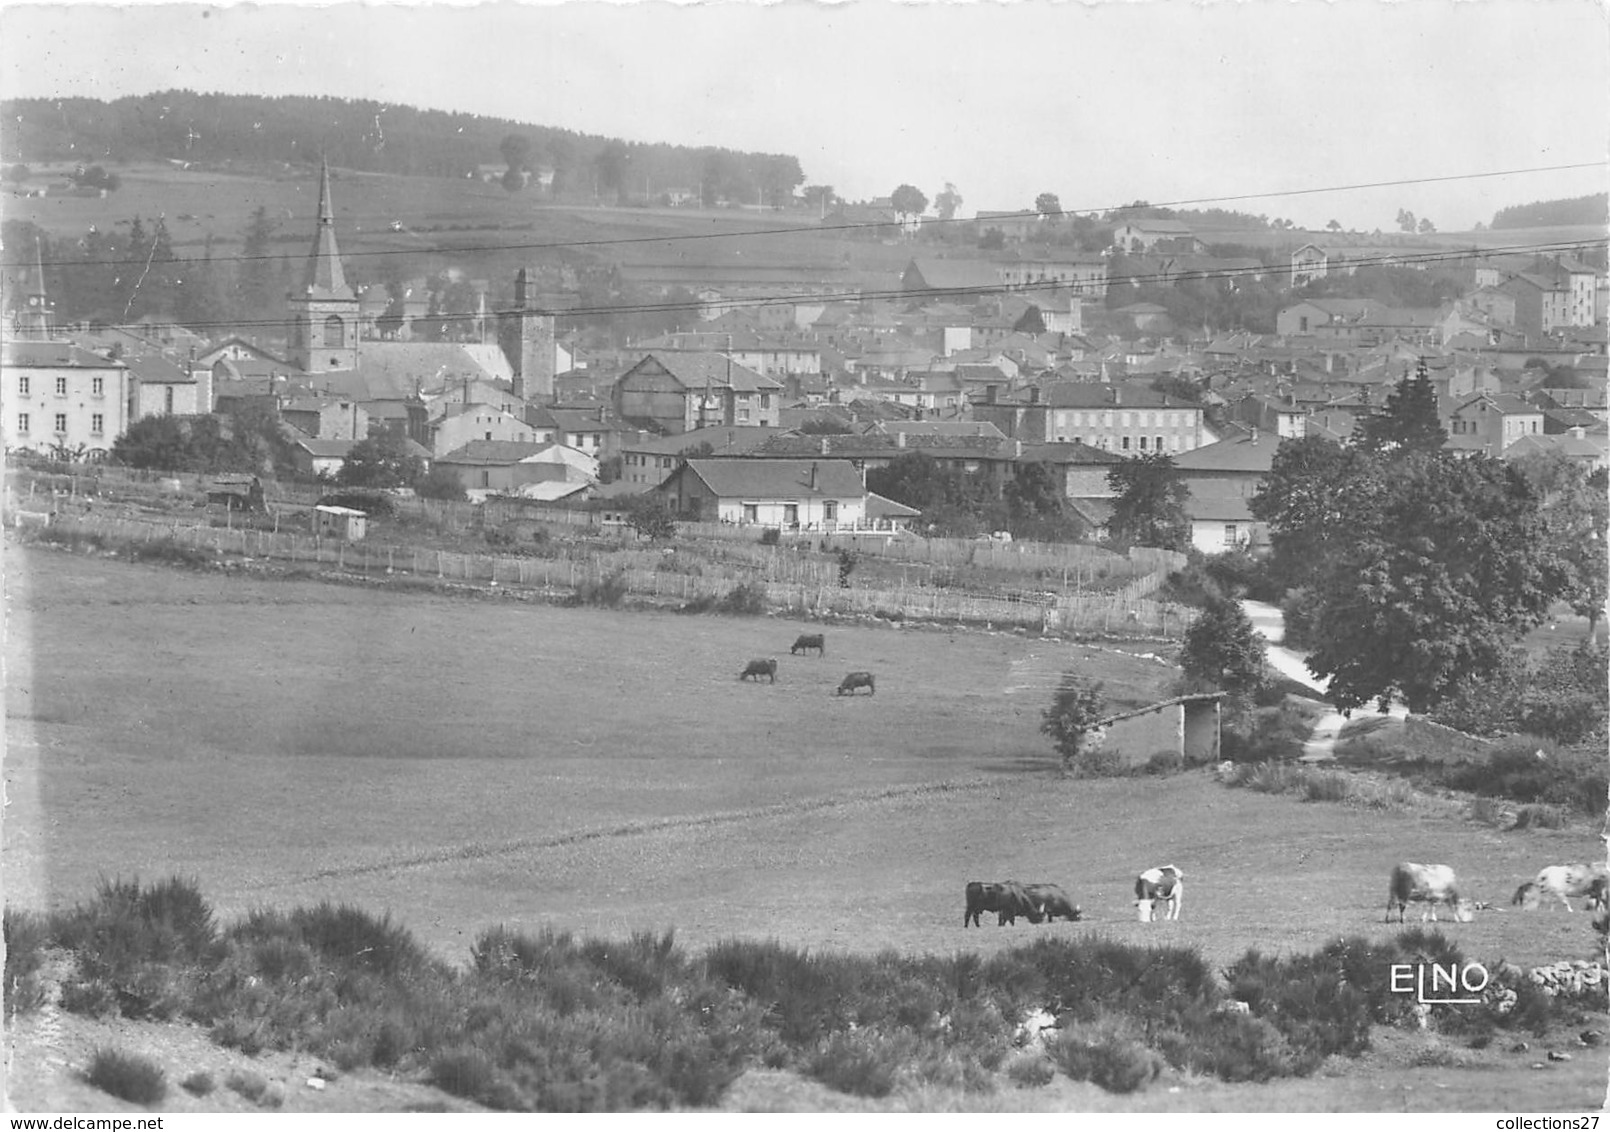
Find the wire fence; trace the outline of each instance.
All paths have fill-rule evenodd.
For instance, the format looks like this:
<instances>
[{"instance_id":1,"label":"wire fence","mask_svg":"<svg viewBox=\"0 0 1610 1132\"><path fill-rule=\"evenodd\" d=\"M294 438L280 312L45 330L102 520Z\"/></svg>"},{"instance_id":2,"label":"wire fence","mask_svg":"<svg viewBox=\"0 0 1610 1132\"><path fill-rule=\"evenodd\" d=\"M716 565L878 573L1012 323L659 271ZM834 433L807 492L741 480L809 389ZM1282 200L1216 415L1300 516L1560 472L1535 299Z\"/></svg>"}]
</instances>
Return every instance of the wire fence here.
<instances>
[{"instance_id":1,"label":"wire fence","mask_svg":"<svg viewBox=\"0 0 1610 1132\"><path fill-rule=\"evenodd\" d=\"M892 621L921 621L1026 628L1053 634L1108 634L1180 637L1191 622L1191 610L1129 593L1145 583L1144 578L1122 591L1087 594L985 594L927 586L870 587L838 584L837 572L799 561L791 574L788 555L773 555L770 569L706 570L705 565L678 563L676 552L633 549L564 558L463 553L419 547L374 545L294 532L59 514L44 528L30 528L30 536L70 542L75 538L115 544L171 539L177 545L227 555L310 564L368 576L408 576L473 584L518 586L567 595L608 584L629 594L682 604L724 601L741 585L757 589L767 607L808 616L880 617Z\"/></svg>"}]
</instances>

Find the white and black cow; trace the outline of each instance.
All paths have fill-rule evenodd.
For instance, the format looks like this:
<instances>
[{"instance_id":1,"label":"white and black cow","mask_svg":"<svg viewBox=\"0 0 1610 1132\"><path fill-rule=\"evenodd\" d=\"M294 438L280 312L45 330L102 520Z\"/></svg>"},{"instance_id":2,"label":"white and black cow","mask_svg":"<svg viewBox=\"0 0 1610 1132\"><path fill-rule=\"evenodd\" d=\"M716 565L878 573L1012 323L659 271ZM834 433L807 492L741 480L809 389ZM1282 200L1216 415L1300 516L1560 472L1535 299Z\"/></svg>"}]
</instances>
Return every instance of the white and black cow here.
<instances>
[{"instance_id":1,"label":"white and black cow","mask_svg":"<svg viewBox=\"0 0 1610 1132\"><path fill-rule=\"evenodd\" d=\"M1581 864L1548 866L1539 871L1535 879L1519 886L1512 902L1528 909L1536 908L1542 898L1551 896L1559 900L1568 912L1575 912L1570 899L1587 897L1586 910L1592 911L1610 906L1610 867L1600 863L1591 865Z\"/></svg>"},{"instance_id":2,"label":"white and black cow","mask_svg":"<svg viewBox=\"0 0 1610 1132\"><path fill-rule=\"evenodd\" d=\"M1178 920L1183 898L1183 872L1173 864L1148 868L1138 876L1135 885L1136 904L1142 921L1150 921L1156 918L1157 905L1160 901L1165 905L1163 919Z\"/></svg>"},{"instance_id":3,"label":"white and black cow","mask_svg":"<svg viewBox=\"0 0 1610 1132\"><path fill-rule=\"evenodd\" d=\"M1396 907L1403 923L1407 905L1412 902L1423 902L1427 907L1422 913L1422 923L1428 918L1433 922L1437 922L1436 905L1445 902L1458 922L1467 923L1474 919L1474 909L1470 902L1460 898L1454 871L1448 865L1426 865L1405 861L1395 866L1391 872L1386 919L1389 923L1391 911Z\"/></svg>"}]
</instances>

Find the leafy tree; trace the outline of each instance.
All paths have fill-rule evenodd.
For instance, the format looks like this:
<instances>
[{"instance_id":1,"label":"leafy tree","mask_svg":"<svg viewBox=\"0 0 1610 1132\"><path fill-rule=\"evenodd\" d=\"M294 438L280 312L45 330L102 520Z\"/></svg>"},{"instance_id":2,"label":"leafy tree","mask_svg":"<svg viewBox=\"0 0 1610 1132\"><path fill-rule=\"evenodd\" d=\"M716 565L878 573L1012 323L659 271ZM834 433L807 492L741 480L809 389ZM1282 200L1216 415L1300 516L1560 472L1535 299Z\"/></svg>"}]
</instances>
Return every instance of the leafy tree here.
<instances>
[{"instance_id":1,"label":"leafy tree","mask_svg":"<svg viewBox=\"0 0 1610 1132\"><path fill-rule=\"evenodd\" d=\"M500 184L507 192L512 193L518 192L526 187L526 176L521 170L511 166L505 172L500 179Z\"/></svg>"},{"instance_id":2,"label":"leafy tree","mask_svg":"<svg viewBox=\"0 0 1610 1132\"><path fill-rule=\"evenodd\" d=\"M115 439L112 449L112 457L117 462L134 468L176 471L192 469L194 463L188 435L179 418L171 416L149 416L133 422L125 433Z\"/></svg>"},{"instance_id":3,"label":"leafy tree","mask_svg":"<svg viewBox=\"0 0 1610 1132\"><path fill-rule=\"evenodd\" d=\"M1269 471L1248 504L1254 517L1270 526L1271 572L1281 586L1298 587L1313 583L1328 564L1346 551L1363 535L1373 530L1373 506L1377 499L1379 469L1366 454L1318 436L1284 439L1277 449Z\"/></svg>"},{"instance_id":4,"label":"leafy tree","mask_svg":"<svg viewBox=\"0 0 1610 1132\"><path fill-rule=\"evenodd\" d=\"M499 145L500 152L509 170L517 173L526 167L530 158L532 145L530 139L523 134L509 133L503 138Z\"/></svg>"},{"instance_id":5,"label":"leafy tree","mask_svg":"<svg viewBox=\"0 0 1610 1132\"><path fill-rule=\"evenodd\" d=\"M1417 713L1436 705L1456 683L1494 671L1513 641L1540 622L1551 603L1566 591L1573 572L1552 547L1540 508L1541 500L1520 472L1501 461L1480 457L1454 461L1416 453L1396 459L1375 486L1374 515L1351 546L1328 563L1314 589L1318 645L1307 661L1314 674L1330 678L1329 697L1343 710L1399 696Z\"/></svg>"},{"instance_id":6,"label":"leafy tree","mask_svg":"<svg viewBox=\"0 0 1610 1132\"><path fill-rule=\"evenodd\" d=\"M405 438L389 431L358 441L350 450L335 477L336 484L347 487L382 488L411 487L423 476L422 461L408 452Z\"/></svg>"},{"instance_id":7,"label":"leafy tree","mask_svg":"<svg viewBox=\"0 0 1610 1132\"><path fill-rule=\"evenodd\" d=\"M1182 550L1190 545L1190 522L1184 508L1190 496L1189 490L1172 458L1164 453L1149 453L1121 461L1108 472L1108 485L1117 494L1107 528L1115 542Z\"/></svg>"},{"instance_id":8,"label":"leafy tree","mask_svg":"<svg viewBox=\"0 0 1610 1132\"><path fill-rule=\"evenodd\" d=\"M654 492L645 492L634 499L627 513L626 522L638 534L653 541L668 540L675 537L676 527L664 498Z\"/></svg>"},{"instance_id":9,"label":"leafy tree","mask_svg":"<svg viewBox=\"0 0 1610 1132\"><path fill-rule=\"evenodd\" d=\"M1427 218L1421 218L1418 223L1417 230L1420 234L1428 234L1435 233L1437 230L1433 222Z\"/></svg>"},{"instance_id":10,"label":"leafy tree","mask_svg":"<svg viewBox=\"0 0 1610 1132\"><path fill-rule=\"evenodd\" d=\"M845 422L835 417L823 416L804 421L799 427L799 432L805 435L845 435L853 433L851 427Z\"/></svg>"},{"instance_id":11,"label":"leafy tree","mask_svg":"<svg viewBox=\"0 0 1610 1132\"><path fill-rule=\"evenodd\" d=\"M1335 219L1331 219L1326 226L1327 230L1333 232L1340 232L1343 227L1339 221Z\"/></svg>"},{"instance_id":12,"label":"leafy tree","mask_svg":"<svg viewBox=\"0 0 1610 1132\"><path fill-rule=\"evenodd\" d=\"M1268 681L1265 663L1265 643L1239 604L1227 598L1211 598L1186 632L1180 656L1180 664L1187 677L1202 684L1243 697L1255 695Z\"/></svg>"},{"instance_id":13,"label":"leafy tree","mask_svg":"<svg viewBox=\"0 0 1610 1132\"><path fill-rule=\"evenodd\" d=\"M600 190L609 193L621 194L624 190L629 154L625 144L617 140L609 141L594 159L594 164Z\"/></svg>"},{"instance_id":14,"label":"leafy tree","mask_svg":"<svg viewBox=\"0 0 1610 1132\"><path fill-rule=\"evenodd\" d=\"M1051 739L1062 760L1063 774L1072 774L1092 749L1096 724L1104 717L1105 703L1102 684L1072 672L1064 672L1052 703L1043 713L1040 731Z\"/></svg>"},{"instance_id":15,"label":"leafy tree","mask_svg":"<svg viewBox=\"0 0 1610 1132\"><path fill-rule=\"evenodd\" d=\"M1411 233L1415 231L1417 221L1414 212L1404 209L1400 209L1397 214L1396 219L1396 223L1401 231Z\"/></svg>"},{"instance_id":16,"label":"leafy tree","mask_svg":"<svg viewBox=\"0 0 1610 1132\"><path fill-rule=\"evenodd\" d=\"M954 219L963 202L963 198L953 183L946 182L943 189L934 199L935 208L940 219L944 221L949 221Z\"/></svg>"},{"instance_id":17,"label":"leafy tree","mask_svg":"<svg viewBox=\"0 0 1610 1132\"><path fill-rule=\"evenodd\" d=\"M1570 579L1562 596L1576 614L1589 620L1588 635L1591 639L1610 592L1610 574L1607 570L1606 547L1610 521L1610 497L1607 493L1607 474L1602 469L1588 474L1580 465L1563 456L1551 453L1533 453L1511 462L1541 499L1541 514L1550 548L1570 568Z\"/></svg>"},{"instance_id":18,"label":"leafy tree","mask_svg":"<svg viewBox=\"0 0 1610 1132\"><path fill-rule=\"evenodd\" d=\"M919 216L927 209L928 199L920 190L908 184L901 184L891 195L891 205L895 211L903 216Z\"/></svg>"},{"instance_id":19,"label":"leafy tree","mask_svg":"<svg viewBox=\"0 0 1610 1132\"><path fill-rule=\"evenodd\" d=\"M833 208L838 198L831 185L806 185L802 191L802 197L808 208L818 211L819 215L824 216Z\"/></svg>"},{"instance_id":20,"label":"leafy tree","mask_svg":"<svg viewBox=\"0 0 1610 1132\"><path fill-rule=\"evenodd\" d=\"M458 473L449 468L433 464L429 471L416 480L413 486L417 495L423 498L454 502L463 502L468 500L468 494Z\"/></svg>"},{"instance_id":21,"label":"leafy tree","mask_svg":"<svg viewBox=\"0 0 1610 1132\"><path fill-rule=\"evenodd\" d=\"M1035 209L1043 219L1054 221L1061 218L1062 210L1057 194L1049 192L1041 192L1035 200Z\"/></svg>"},{"instance_id":22,"label":"leafy tree","mask_svg":"<svg viewBox=\"0 0 1610 1132\"><path fill-rule=\"evenodd\" d=\"M1441 424L1435 388L1422 357L1417 365L1414 377L1401 379L1393 393L1389 394L1383 412L1363 419L1358 426L1357 443L1367 450L1394 450L1410 452L1433 453L1441 451L1448 441L1448 434Z\"/></svg>"}]
</instances>

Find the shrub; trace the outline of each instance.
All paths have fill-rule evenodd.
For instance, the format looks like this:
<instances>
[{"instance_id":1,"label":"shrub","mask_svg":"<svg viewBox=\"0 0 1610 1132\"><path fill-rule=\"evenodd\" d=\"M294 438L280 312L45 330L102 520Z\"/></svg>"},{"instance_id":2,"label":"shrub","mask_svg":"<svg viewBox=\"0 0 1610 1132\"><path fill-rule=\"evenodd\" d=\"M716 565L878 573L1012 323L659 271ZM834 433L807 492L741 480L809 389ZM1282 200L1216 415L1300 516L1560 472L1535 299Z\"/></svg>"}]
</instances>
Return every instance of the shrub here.
<instances>
[{"instance_id":1,"label":"shrub","mask_svg":"<svg viewBox=\"0 0 1610 1132\"><path fill-rule=\"evenodd\" d=\"M1567 824L1564 816L1560 809L1554 806L1543 804L1522 805L1518 811L1512 829L1519 830L1530 828L1561 829Z\"/></svg>"},{"instance_id":2,"label":"shrub","mask_svg":"<svg viewBox=\"0 0 1610 1132\"><path fill-rule=\"evenodd\" d=\"M779 546L781 538L781 530L778 528L766 528L761 533L759 541L760 545L767 546Z\"/></svg>"},{"instance_id":3,"label":"shrub","mask_svg":"<svg viewBox=\"0 0 1610 1132\"><path fill-rule=\"evenodd\" d=\"M376 917L353 905L323 902L312 908L297 908L290 915L288 923L298 938L328 962L341 966L357 967L390 978L422 968L426 961L425 954L406 927L391 922L389 913Z\"/></svg>"},{"instance_id":4,"label":"shrub","mask_svg":"<svg viewBox=\"0 0 1610 1132\"><path fill-rule=\"evenodd\" d=\"M717 608L721 613L730 615L755 616L763 614L767 607L767 592L764 583L741 583L728 592L718 603Z\"/></svg>"},{"instance_id":5,"label":"shrub","mask_svg":"<svg viewBox=\"0 0 1610 1132\"><path fill-rule=\"evenodd\" d=\"M210 1095L216 1087L214 1080L210 1074L204 1071L197 1071L186 1077L181 1083L181 1087L191 1094L200 1097Z\"/></svg>"},{"instance_id":6,"label":"shrub","mask_svg":"<svg viewBox=\"0 0 1610 1132\"><path fill-rule=\"evenodd\" d=\"M250 1070L238 1071L231 1072L225 1083L227 1087L239 1095L254 1103L258 1102L268 1090L268 1081L260 1074Z\"/></svg>"},{"instance_id":7,"label":"shrub","mask_svg":"<svg viewBox=\"0 0 1610 1132\"><path fill-rule=\"evenodd\" d=\"M1047 1053L1059 1068L1072 1079L1092 1082L1111 1093L1130 1093L1146 1087L1160 1075L1164 1063L1162 1057L1135 1039L1124 1023L1103 1019L1095 1023L1064 1031L1047 1043Z\"/></svg>"},{"instance_id":8,"label":"shrub","mask_svg":"<svg viewBox=\"0 0 1610 1132\"><path fill-rule=\"evenodd\" d=\"M88 1083L114 1096L132 1103L149 1106L162 1100L168 1090L163 1070L145 1057L102 1046L95 1051L85 1076Z\"/></svg>"},{"instance_id":9,"label":"shrub","mask_svg":"<svg viewBox=\"0 0 1610 1132\"><path fill-rule=\"evenodd\" d=\"M618 569L595 581L582 581L567 604L574 606L594 606L606 608L617 608L629 593L629 585L624 569Z\"/></svg>"},{"instance_id":10,"label":"shrub","mask_svg":"<svg viewBox=\"0 0 1610 1132\"><path fill-rule=\"evenodd\" d=\"M1144 766L1144 773L1155 776L1167 776L1181 772L1184 768L1183 756L1176 750L1164 750L1155 753L1149 758Z\"/></svg>"},{"instance_id":11,"label":"shrub","mask_svg":"<svg viewBox=\"0 0 1610 1132\"><path fill-rule=\"evenodd\" d=\"M1006 1071L1008 1078L1020 1088L1034 1088L1050 1084L1055 1078L1055 1067L1045 1056L1038 1054L1022 1053L1017 1055L1008 1063Z\"/></svg>"},{"instance_id":12,"label":"shrub","mask_svg":"<svg viewBox=\"0 0 1610 1132\"><path fill-rule=\"evenodd\" d=\"M1103 716L1105 705L1102 684L1068 670L1063 673L1052 704L1043 713L1040 731L1052 739L1053 745L1061 757L1065 773L1075 770L1080 760L1093 746L1099 751L1099 741L1095 733L1095 726Z\"/></svg>"},{"instance_id":13,"label":"shrub","mask_svg":"<svg viewBox=\"0 0 1610 1132\"><path fill-rule=\"evenodd\" d=\"M41 918L31 913L7 907L3 911L4 965L4 982L3 999L10 1015L32 1012L45 1002L46 990L40 971L48 938L48 927Z\"/></svg>"},{"instance_id":14,"label":"shrub","mask_svg":"<svg viewBox=\"0 0 1610 1132\"><path fill-rule=\"evenodd\" d=\"M193 567L206 566L214 560L213 554L202 548L181 543L171 535L155 539L130 541L127 545L126 555L133 560L165 563Z\"/></svg>"},{"instance_id":15,"label":"shrub","mask_svg":"<svg viewBox=\"0 0 1610 1132\"><path fill-rule=\"evenodd\" d=\"M1476 797L1469 803L1469 816L1473 821L1492 826L1502 825L1507 820L1504 807L1498 800L1487 797Z\"/></svg>"},{"instance_id":16,"label":"shrub","mask_svg":"<svg viewBox=\"0 0 1610 1132\"><path fill-rule=\"evenodd\" d=\"M1301 774L1300 783L1304 800L1311 801L1341 802L1348 800L1351 794L1351 781L1347 775L1336 772L1310 770Z\"/></svg>"},{"instance_id":17,"label":"shrub","mask_svg":"<svg viewBox=\"0 0 1610 1132\"><path fill-rule=\"evenodd\" d=\"M910 1061L916 1047L916 1040L908 1032L883 1035L875 1031L858 1031L833 1034L807 1062L806 1071L809 1076L840 1092L869 1097L883 1097L893 1091L899 1071Z\"/></svg>"},{"instance_id":18,"label":"shrub","mask_svg":"<svg viewBox=\"0 0 1610 1132\"><path fill-rule=\"evenodd\" d=\"M1129 768L1121 753L1113 749L1105 747L1083 751L1073 759L1070 769L1073 776L1078 778L1121 777L1127 774Z\"/></svg>"},{"instance_id":19,"label":"shrub","mask_svg":"<svg viewBox=\"0 0 1610 1132\"><path fill-rule=\"evenodd\" d=\"M461 1048L439 1054L431 1060L426 1079L433 1086L454 1095L486 1103L491 1107L507 1107L501 1104L490 1104L495 1099L503 1099L497 1088L502 1083L497 1068L486 1054L475 1048Z\"/></svg>"},{"instance_id":20,"label":"shrub","mask_svg":"<svg viewBox=\"0 0 1610 1132\"><path fill-rule=\"evenodd\" d=\"M1203 1027L1188 1034L1175 1030L1160 1037L1159 1046L1170 1063L1193 1072L1208 1073L1230 1082L1260 1082L1296 1074L1296 1063L1286 1038L1274 1024L1263 1018L1239 1014L1214 1015Z\"/></svg>"}]
</instances>

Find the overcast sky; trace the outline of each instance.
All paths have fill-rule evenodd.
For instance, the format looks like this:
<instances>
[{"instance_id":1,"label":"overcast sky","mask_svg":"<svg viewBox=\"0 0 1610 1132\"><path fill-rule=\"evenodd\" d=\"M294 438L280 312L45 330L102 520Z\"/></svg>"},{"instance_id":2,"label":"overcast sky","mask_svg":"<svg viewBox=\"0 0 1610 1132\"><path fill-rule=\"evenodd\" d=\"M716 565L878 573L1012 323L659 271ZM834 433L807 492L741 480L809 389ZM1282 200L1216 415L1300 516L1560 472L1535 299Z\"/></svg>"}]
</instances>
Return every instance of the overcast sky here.
<instances>
[{"instance_id":1,"label":"overcast sky","mask_svg":"<svg viewBox=\"0 0 1610 1132\"><path fill-rule=\"evenodd\" d=\"M1225 205L1320 227L1333 217L1349 227L1390 229L1403 206L1449 230L1468 227L1503 205L1603 191L1610 129L1610 19L1601 0L1350 0L1295 2L922 3L599 3L204 7L184 5L20 4L0 1L0 94L115 98L173 87L236 93L337 95L461 110L623 138L796 154L810 182L830 184L850 199L880 196L909 181L932 197L950 180L964 196L963 211L1030 208L1038 192L1056 192L1066 210L1102 209L1143 197L1155 203L1264 193ZM1593 162L1593 169L1423 183L1376 190L1282 196L1280 192Z\"/></svg>"}]
</instances>

